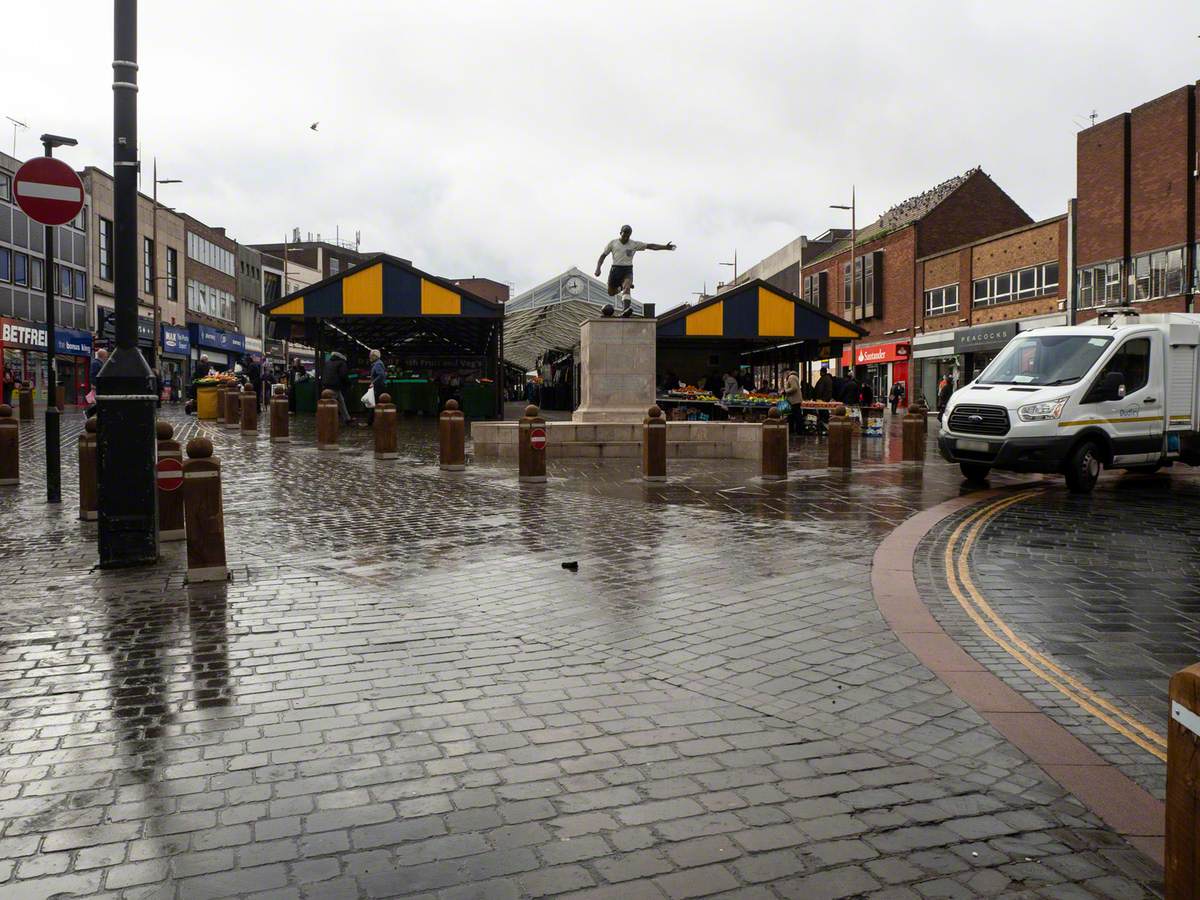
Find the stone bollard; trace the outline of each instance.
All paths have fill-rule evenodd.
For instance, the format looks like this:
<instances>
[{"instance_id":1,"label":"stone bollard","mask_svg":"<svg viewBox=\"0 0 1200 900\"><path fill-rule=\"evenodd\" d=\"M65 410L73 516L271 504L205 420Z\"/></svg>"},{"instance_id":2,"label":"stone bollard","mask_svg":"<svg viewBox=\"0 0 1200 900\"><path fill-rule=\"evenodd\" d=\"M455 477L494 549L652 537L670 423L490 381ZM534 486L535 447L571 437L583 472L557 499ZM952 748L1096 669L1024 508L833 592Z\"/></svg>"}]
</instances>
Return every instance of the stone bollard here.
<instances>
[{"instance_id":1,"label":"stone bollard","mask_svg":"<svg viewBox=\"0 0 1200 900\"><path fill-rule=\"evenodd\" d=\"M544 483L546 479L546 447L548 436L545 419L540 416L539 407L531 404L526 407L525 414L518 422L518 445L519 483Z\"/></svg>"},{"instance_id":2,"label":"stone bollard","mask_svg":"<svg viewBox=\"0 0 1200 900\"><path fill-rule=\"evenodd\" d=\"M258 424L258 411L257 407L258 397L252 385L246 384L243 388L239 398L240 404L240 423L242 434L251 433L257 434Z\"/></svg>"},{"instance_id":3,"label":"stone bollard","mask_svg":"<svg viewBox=\"0 0 1200 900\"><path fill-rule=\"evenodd\" d=\"M98 423L96 417L92 416L86 420L84 433L78 438L79 477L80 519L87 521L98 520L98 488L97 433Z\"/></svg>"},{"instance_id":4,"label":"stone bollard","mask_svg":"<svg viewBox=\"0 0 1200 900\"><path fill-rule=\"evenodd\" d=\"M210 581L223 581L227 579L220 468L219 460L212 458L213 446L208 438L195 438L188 442L187 449L188 460L184 464L184 502L187 549L187 571L186 580L190 583Z\"/></svg>"},{"instance_id":5,"label":"stone bollard","mask_svg":"<svg viewBox=\"0 0 1200 900\"><path fill-rule=\"evenodd\" d=\"M925 456L925 438L926 414L923 408L916 406L910 406L902 418L902 461L923 461Z\"/></svg>"},{"instance_id":6,"label":"stone bollard","mask_svg":"<svg viewBox=\"0 0 1200 900\"><path fill-rule=\"evenodd\" d=\"M383 393L378 397L374 415L375 458L389 460L398 458L397 412L389 394Z\"/></svg>"},{"instance_id":7,"label":"stone bollard","mask_svg":"<svg viewBox=\"0 0 1200 900\"><path fill-rule=\"evenodd\" d=\"M237 386L230 386L227 390L224 397L224 424L227 429L236 429L240 427L241 400L241 392Z\"/></svg>"},{"instance_id":8,"label":"stone bollard","mask_svg":"<svg viewBox=\"0 0 1200 900\"><path fill-rule=\"evenodd\" d=\"M852 452L854 424L848 417L846 407L840 405L833 413L828 428L828 467L833 468L839 468L850 469L852 465Z\"/></svg>"},{"instance_id":9,"label":"stone bollard","mask_svg":"<svg viewBox=\"0 0 1200 900\"><path fill-rule=\"evenodd\" d=\"M779 481L787 479L789 427L788 421L782 418L778 409L771 406L762 425L761 448L761 477L765 480Z\"/></svg>"},{"instance_id":10,"label":"stone bollard","mask_svg":"<svg viewBox=\"0 0 1200 900\"><path fill-rule=\"evenodd\" d=\"M332 389L324 389L317 403L316 420L317 448L321 451L338 451L339 415L338 404Z\"/></svg>"},{"instance_id":11,"label":"stone bollard","mask_svg":"<svg viewBox=\"0 0 1200 900\"><path fill-rule=\"evenodd\" d=\"M156 424L158 469L157 474L158 496L158 525L160 542L170 542L184 540L185 534L184 505L182 487L182 451L180 442L173 439L174 426L163 420L158 420ZM170 464L163 466L163 460L174 460L179 465Z\"/></svg>"},{"instance_id":12,"label":"stone bollard","mask_svg":"<svg viewBox=\"0 0 1200 900\"><path fill-rule=\"evenodd\" d=\"M1200 663L1174 673L1169 684L1170 713L1168 722L1165 842L1165 896L1170 900L1198 900L1200 896L1200 841L1197 836L1200 825Z\"/></svg>"},{"instance_id":13,"label":"stone bollard","mask_svg":"<svg viewBox=\"0 0 1200 900\"><path fill-rule=\"evenodd\" d=\"M439 457L441 471L463 471L465 467L465 419L456 400L449 399L439 418Z\"/></svg>"},{"instance_id":14,"label":"stone bollard","mask_svg":"<svg viewBox=\"0 0 1200 900\"><path fill-rule=\"evenodd\" d=\"M17 420L13 418L11 405L0 404L0 485L19 485L19 425Z\"/></svg>"},{"instance_id":15,"label":"stone bollard","mask_svg":"<svg viewBox=\"0 0 1200 900\"><path fill-rule=\"evenodd\" d=\"M667 423L660 408L656 405L652 405L643 421L642 462L643 480L654 482L666 481Z\"/></svg>"},{"instance_id":16,"label":"stone bollard","mask_svg":"<svg viewBox=\"0 0 1200 900\"><path fill-rule=\"evenodd\" d=\"M34 411L34 401L35 395L33 387L31 383L26 382L22 387L19 393L19 419L27 421L31 421L35 418Z\"/></svg>"},{"instance_id":17,"label":"stone bollard","mask_svg":"<svg viewBox=\"0 0 1200 900\"><path fill-rule=\"evenodd\" d=\"M270 442L275 443L290 442L289 403L285 386L275 384L269 405L270 425Z\"/></svg>"}]
</instances>

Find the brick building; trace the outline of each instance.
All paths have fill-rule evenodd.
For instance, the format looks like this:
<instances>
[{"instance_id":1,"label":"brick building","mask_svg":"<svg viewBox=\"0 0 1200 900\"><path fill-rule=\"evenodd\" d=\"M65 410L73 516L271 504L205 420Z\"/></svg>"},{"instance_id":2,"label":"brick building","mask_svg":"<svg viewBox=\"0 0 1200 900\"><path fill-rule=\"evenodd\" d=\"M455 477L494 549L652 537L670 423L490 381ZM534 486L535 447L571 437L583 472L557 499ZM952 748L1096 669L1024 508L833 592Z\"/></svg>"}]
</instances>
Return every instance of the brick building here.
<instances>
[{"instance_id":1,"label":"brick building","mask_svg":"<svg viewBox=\"0 0 1200 900\"><path fill-rule=\"evenodd\" d=\"M484 277L478 276L472 276L468 278L453 279L452 283L480 297L501 304L507 303L510 298L511 289L508 284Z\"/></svg>"},{"instance_id":2,"label":"brick building","mask_svg":"<svg viewBox=\"0 0 1200 900\"><path fill-rule=\"evenodd\" d=\"M208 226L185 213L187 256L186 289L186 317L191 341L191 359L196 362L201 354L207 355L213 367L220 369L230 368L240 360L245 350L244 336L239 328L237 266L238 244L226 235L224 228Z\"/></svg>"},{"instance_id":3,"label":"brick building","mask_svg":"<svg viewBox=\"0 0 1200 900\"><path fill-rule=\"evenodd\" d=\"M1063 214L917 259L917 290L922 298L921 317L911 344L909 396L921 391L931 408L936 400L937 385L943 377L957 373L958 384L965 384L1019 330L1066 323L1068 218Z\"/></svg>"},{"instance_id":4,"label":"brick building","mask_svg":"<svg viewBox=\"0 0 1200 900\"><path fill-rule=\"evenodd\" d=\"M1187 85L1080 132L1077 138L1076 265L1075 309L1077 322L1095 318L1094 308L1108 304L1132 303L1147 312L1192 311L1197 283L1196 209L1200 193L1196 158L1198 122L1197 85Z\"/></svg>"},{"instance_id":5,"label":"brick building","mask_svg":"<svg viewBox=\"0 0 1200 900\"><path fill-rule=\"evenodd\" d=\"M848 232L824 235L808 245L815 253L802 261L800 287L802 299L866 328L869 334L844 352L842 367L855 366L880 394L895 381L910 382L909 365L912 338L922 324L923 287L918 276L918 260L976 240L1030 224L1032 218L978 167L890 208L874 222L857 230L854 262L855 304L851 304L851 243Z\"/></svg>"},{"instance_id":6,"label":"brick building","mask_svg":"<svg viewBox=\"0 0 1200 900\"><path fill-rule=\"evenodd\" d=\"M257 243L249 246L263 253L281 259L286 249L289 266L300 266L315 270L320 273L320 280L336 275L379 254L375 253L364 253L339 243L309 240L286 243Z\"/></svg>"}]
</instances>

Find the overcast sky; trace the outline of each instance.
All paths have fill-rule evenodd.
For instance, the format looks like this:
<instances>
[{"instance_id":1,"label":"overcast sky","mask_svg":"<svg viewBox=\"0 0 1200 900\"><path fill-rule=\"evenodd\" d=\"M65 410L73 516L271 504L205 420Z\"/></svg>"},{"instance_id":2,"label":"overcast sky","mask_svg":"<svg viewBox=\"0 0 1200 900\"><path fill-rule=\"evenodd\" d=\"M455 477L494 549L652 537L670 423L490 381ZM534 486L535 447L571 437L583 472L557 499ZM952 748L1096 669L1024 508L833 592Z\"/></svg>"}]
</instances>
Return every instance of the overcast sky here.
<instances>
[{"instance_id":1,"label":"overcast sky","mask_svg":"<svg viewBox=\"0 0 1200 900\"><path fill-rule=\"evenodd\" d=\"M735 248L743 268L798 236L848 224L848 214L828 209L857 187L860 222L954 174L979 164L1036 219L1062 212L1075 184L1075 133L1094 109L1103 120L1200 77L1200 3L1178 2L829 2L489 2L382 0L142 0L140 14L140 138L149 193L149 158L158 155L161 176L185 179L160 191L160 198L248 243L281 240L290 229L347 237L361 229L364 249L389 251L445 277L482 275L509 282L517 293L575 264L590 272L601 249L625 221L643 241L677 241L679 251L638 256L635 297L669 307L728 276ZM40 153L36 137L46 131L76 136L80 147L60 154L74 165L112 168L112 3L102 0L8 3L0 32L10 35L0 65L0 113L30 124L17 138L18 157ZM0 146L11 151L12 132L0 127ZM43 48L57 65L39 69Z\"/></svg>"}]
</instances>

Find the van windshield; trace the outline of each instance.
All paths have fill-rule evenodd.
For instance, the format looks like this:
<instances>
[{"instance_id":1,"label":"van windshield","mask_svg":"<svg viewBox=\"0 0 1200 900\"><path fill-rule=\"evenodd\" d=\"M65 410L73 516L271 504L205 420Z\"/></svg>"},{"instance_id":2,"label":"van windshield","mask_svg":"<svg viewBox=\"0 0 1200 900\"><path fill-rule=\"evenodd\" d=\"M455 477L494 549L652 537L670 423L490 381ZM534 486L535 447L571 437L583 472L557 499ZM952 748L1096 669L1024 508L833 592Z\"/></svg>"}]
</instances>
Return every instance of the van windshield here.
<instances>
[{"instance_id":1,"label":"van windshield","mask_svg":"<svg viewBox=\"0 0 1200 900\"><path fill-rule=\"evenodd\" d=\"M1030 335L1012 340L975 381L979 384L1013 384L1037 386L1075 384L1087 374L1112 341L1109 336L1065 335Z\"/></svg>"}]
</instances>

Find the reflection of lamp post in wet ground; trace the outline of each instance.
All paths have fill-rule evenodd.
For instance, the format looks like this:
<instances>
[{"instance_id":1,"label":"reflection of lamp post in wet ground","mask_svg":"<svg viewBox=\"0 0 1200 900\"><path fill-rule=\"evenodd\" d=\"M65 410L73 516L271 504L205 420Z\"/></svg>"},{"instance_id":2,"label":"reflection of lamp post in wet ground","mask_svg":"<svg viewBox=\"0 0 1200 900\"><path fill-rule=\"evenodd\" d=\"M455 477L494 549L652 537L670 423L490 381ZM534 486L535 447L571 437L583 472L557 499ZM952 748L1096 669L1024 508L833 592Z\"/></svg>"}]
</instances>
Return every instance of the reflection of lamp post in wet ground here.
<instances>
[{"instance_id":1,"label":"reflection of lamp post in wet ground","mask_svg":"<svg viewBox=\"0 0 1200 900\"><path fill-rule=\"evenodd\" d=\"M191 637L192 661L193 700L197 710L230 705L230 690L227 613L227 587L224 582L188 588L189 628Z\"/></svg>"},{"instance_id":2,"label":"reflection of lamp post in wet ground","mask_svg":"<svg viewBox=\"0 0 1200 900\"><path fill-rule=\"evenodd\" d=\"M856 271L855 266L856 244L856 209L855 188L852 184L851 203L849 206L836 204L829 206L834 209L847 210L851 211L851 223L850 236L851 240L850 261L850 322L857 322L856 291ZM854 340L851 339L851 358L853 361Z\"/></svg>"}]
</instances>

